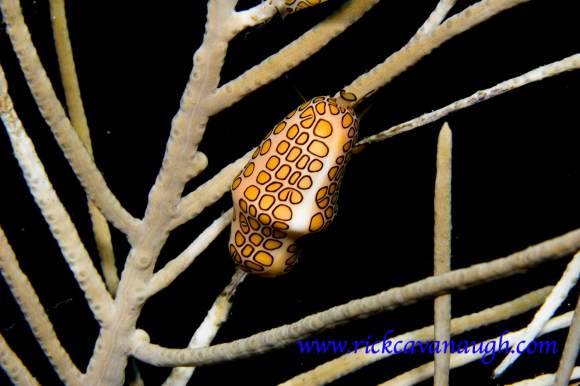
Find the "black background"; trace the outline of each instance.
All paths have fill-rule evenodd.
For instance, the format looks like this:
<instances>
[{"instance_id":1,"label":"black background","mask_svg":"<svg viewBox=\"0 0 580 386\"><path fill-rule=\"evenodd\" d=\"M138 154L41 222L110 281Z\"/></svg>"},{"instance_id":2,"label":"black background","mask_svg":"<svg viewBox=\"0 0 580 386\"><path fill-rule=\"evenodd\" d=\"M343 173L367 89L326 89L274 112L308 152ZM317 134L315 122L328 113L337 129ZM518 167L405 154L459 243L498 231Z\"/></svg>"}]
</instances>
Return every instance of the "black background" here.
<instances>
[{"instance_id":1,"label":"black background","mask_svg":"<svg viewBox=\"0 0 580 386\"><path fill-rule=\"evenodd\" d=\"M339 201L339 215L328 231L305 239L302 260L291 274L275 279L248 278L240 288L229 318L214 341L226 342L293 321L344 302L424 278L432 274L433 200L436 139L442 120L370 147L350 161ZM457 268L503 256L580 226L578 147L578 100L580 73L571 72L533 84L446 117L453 131L453 268ZM206 9L203 1L175 2L161 6L159 2L69 1L67 7L72 42L97 163L115 194L134 216L143 216L148 191L158 171L170 125L191 67L192 54L202 40ZM504 12L443 45L374 95L363 107L371 106L361 122L360 137L364 137L525 72L580 51L578 12L573 1L533 1ZM334 93L405 44L437 2L382 1L345 33L295 69L211 119L200 148L209 158L209 168L187 186L188 192L256 145L276 122L305 98ZM44 304L62 342L80 368L86 368L98 330L81 293L26 188L4 131L0 135L1 194L0 222ZM153 342L170 347L183 347L235 270L226 249L228 233L224 232L173 285L151 299L145 306L138 325L149 332ZM8 77L11 96L62 201L68 209L91 255L96 256L83 192L32 101L4 31L0 35L0 60ZM335 10L342 2L336 0L241 33L229 46L221 83L232 79L287 44ZM301 356L296 345L250 359L197 369L193 378L199 385L233 382L257 385L273 385L331 359L331 355ZM506 279L453 294L453 315L460 316L502 302L558 280L568 258ZM43 385L60 383L36 344L5 284L0 282L0 331ZM432 323L432 302L428 301L343 326L315 337L321 339L365 339L370 335L377 338L390 328L398 334ZM48 8L44 1L24 1L24 13L40 55L54 84L60 83L51 35ZM374 385L431 359L427 357L409 356L384 360L337 381L336 385ZM231 205L229 194L190 223L173 232L156 266L162 266L190 243L199 232ZM522 357L500 381L507 383L557 369L557 357L537 355ZM451 372L451 385L493 385L492 367L476 363ZM534 314L528 314L468 335L470 339L488 338L524 326ZM147 384L159 384L170 370L138 364ZM123 236L113 231L118 264L121 269L129 246ZM573 310L575 299L570 297L560 311ZM565 332L548 335L562 346ZM459 0L452 14L473 3ZM242 1L237 8L244 9L254 3ZM10 382L0 373L0 384Z\"/></svg>"}]
</instances>

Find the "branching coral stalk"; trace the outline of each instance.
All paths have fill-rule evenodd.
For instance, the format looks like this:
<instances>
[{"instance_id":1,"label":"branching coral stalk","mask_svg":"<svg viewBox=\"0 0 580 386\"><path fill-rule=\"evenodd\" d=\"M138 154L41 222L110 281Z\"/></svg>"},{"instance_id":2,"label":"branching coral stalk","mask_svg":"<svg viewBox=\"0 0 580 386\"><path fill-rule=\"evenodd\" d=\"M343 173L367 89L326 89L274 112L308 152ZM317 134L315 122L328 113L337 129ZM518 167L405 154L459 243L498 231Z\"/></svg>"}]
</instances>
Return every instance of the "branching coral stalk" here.
<instances>
[{"instance_id":1,"label":"branching coral stalk","mask_svg":"<svg viewBox=\"0 0 580 386\"><path fill-rule=\"evenodd\" d=\"M473 352L453 354L451 358L451 367L456 368L471 363L488 355L487 351L487 347L493 347L497 351L502 348L499 345L500 342L507 342L510 347L521 341L521 334L524 330L520 330L480 343L485 349L483 353L477 353ZM423 381L433 376L433 363L428 363L400 375L386 382L380 384L379 386L411 386ZM569 312L552 319L544 326L540 333L543 335L569 326L572 318L572 313Z\"/></svg>"},{"instance_id":2,"label":"branching coral stalk","mask_svg":"<svg viewBox=\"0 0 580 386\"><path fill-rule=\"evenodd\" d=\"M238 269L234 274L230 282L224 289L215 301L205 318L194 334L188 345L189 348L207 347L213 340L219 329L227 318L231 308L232 303L232 299L238 287L246 277L246 273ZM163 384L166 386L185 386L189 381L196 367L177 367L172 370L170 375Z\"/></svg>"},{"instance_id":3,"label":"branching coral stalk","mask_svg":"<svg viewBox=\"0 0 580 386\"><path fill-rule=\"evenodd\" d=\"M393 354L382 350L382 341L369 348L370 355L363 351L346 354L320 365L281 384L285 386L294 386L303 385L320 386L331 382L366 366L393 355ZM451 331L454 336L513 317L540 305L548 294L551 287L546 287L529 293L508 302L474 313L451 320ZM426 341L434 339L434 326L433 325L392 337L388 337L391 341L406 340L419 340ZM431 375L434 367L431 365Z\"/></svg>"},{"instance_id":4,"label":"branching coral stalk","mask_svg":"<svg viewBox=\"0 0 580 386\"><path fill-rule=\"evenodd\" d=\"M452 135L449 127L446 122L440 131L437 150L437 170L435 186L434 212L435 216L434 239L434 275L439 275L450 271L451 263L451 185ZM451 307L451 295L447 294L434 299L434 316L435 340L440 342L449 341L450 335ZM434 386L440 386L449 385L449 368L450 352L435 354L435 369Z\"/></svg>"},{"instance_id":5,"label":"branching coral stalk","mask_svg":"<svg viewBox=\"0 0 580 386\"><path fill-rule=\"evenodd\" d=\"M557 386L562 386L566 385L572 376L574 366L580 350L580 296L579 298L574 313L574 317L567 337L564 349L562 353L554 384ZM573 378L579 378L580 374L579 374Z\"/></svg>"},{"instance_id":6,"label":"branching coral stalk","mask_svg":"<svg viewBox=\"0 0 580 386\"><path fill-rule=\"evenodd\" d=\"M201 45L194 55L194 65L177 113L172 122L172 127L161 169L153 186L150 191L148 205L137 236L133 239L132 246L120 283L115 304L116 313L123 316L116 319L112 326L102 329L85 378L94 384L118 384L122 382L127 359L130 350L129 339L135 332L135 325L142 307L148 296L147 285L153 274L154 265L170 231L176 226L177 208L185 184L196 172L195 160L198 145L204 133L208 117L208 97L217 87L229 40L244 26L234 9L236 2L230 0L224 1L210 0L208 6L206 32Z\"/></svg>"},{"instance_id":7,"label":"branching coral stalk","mask_svg":"<svg viewBox=\"0 0 580 386\"><path fill-rule=\"evenodd\" d=\"M232 219L233 209L229 209L217 219L196 238L180 255L170 261L152 277L148 284L147 293L147 297L149 297L171 284L177 277L191 265L197 256L204 251L213 240L229 225Z\"/></svg>"},{"instance_id":8,"label":"branching coral stalk","mask_svg":"<svg viewBox=\"0 0 580 386\"><path fill-rule=\"evenodd\" d=\"M36 153L33 145L14 110L8 91L3 70L0 66L0 115L10 139L17 160L23 173L26 183L61 250L63 255L83 292L96 319L101 323L106 322L110 317L112 301L82 242L70 217L55 192Z\"/></svg>"},{"instance_id":9,"label":"branching coral stalk","mask_svg":"<svg viewBox=\"0 0 580 386\"><path fill-rule=\"evenodd\" d=\"M12 383L16 386L32 386L39 385L38 381L33 377L17 355L12 350L7 343L2 335L0 333L0 365L7 375Z\"/></svg>"},{"instance_id":10,"label":"branching coral stalk","mask_svg":"<svg viewBox=\"0 0 580 386\"><path fill-rule=\"evenodd\" d=\"M437 3L436 7L425 21L412 37L411 42L419 38L419 37L428 35L434 31L446 17L448 13L455 3L455 0L441 0ZM342 90L335 95L339 103L345 107L357 104L363 99L371 95L377 89L372 89L367 94L361 95L354 94L350 91ZM344 97L349 94L348 98ZM357 97L361 96L361 99ZM378 65L375 69L379 67Z\"/></svg>"},{"instance_id":11,"label":"branching coral stalk","mask_svg":"<svg viewBox=\"0 0 580 386\"><path fill-rule=\"evenodd\" d=\"M448 19L430 33L424 34L418 32L404 47L390 56L382 63L376 66L368 72L355 79L351 84L345 87L345 91L358 97L357 102L369 95L375 90L385 85L392 79L427 55L434 49L453 37L505 10L530 0L483 0ZM342 99L341 103L347 105L353 103ZM341 98L338 92L335 97Z\"/></svg>"},{"instance_id":12,"label":"branching coral stalk","mask_svg":"<svg viewBox=\"0 0 580 386\"><path fill-rule=\"evenodd\" d=\"M57 98L50 81L40 61L21 11L19 0L1 0L0 5L7 31L29 86L44 119L49 124L58 143L86 192L111 223L130 237L133 233L138 222L124 209L108 187L104 179L67 118L63 108Z\"/></svg>"},{"instance_id":13,"label":"branching coral stalk","mask_svg":"<svg viewBox=\"0 0 580 386\"><path fill-rule=\"evenodd\" d=\"M171 206L178 201L185 184L192 177L191 162L197 150L198 145L202 138L208 120L207 107L207 97L214 91L218 84L229 41L233 38L238 30L235 8L235 1L229 0L219 1L209 1L208 5L206 31L202 44L193 56L194 65L181 100L179 110L172 120L170 136L167 144L162 166L155 183L149 194L149 201L145 218L159 216L167 210L174 212L175 208Z\"/></svg>"},{"instance_id":14,"label":"branching coral stalk","mask_svg":"<svg viewBox=\"0 0 580 386\"><path fill-rule=\"evenodd\" d=\"M160 366L193 365L197 366L225 361L265 352L277 347L284 347L315 332L327 329L355 318L365 317L378 312L383 312L458 288L462 289L473 285L519 273L540 263L562 257L573 252L580 247L580 229L535 245L506 257L489 262L477 264L467 268L455 270L435 277L430 277L402 287L393 288L375 295L359 299L309 316L291 324L269 330L234 342L221 344L204 349L168 349L149 343L143 333L135 335L132 341L132 354L144 362Z\"/></svg>"},{"instance_id":15,"label":"branching coral stalk","mask_svg":"<svg viewBox=\"0 0 580 386\"><path fill-rule=\"evenodd\" d=\"M53 33L62 81L71 122L88 153L93 156L90 132L84 110L79 87L68 30L64 0L50 0L50 8ZM88 203L89 213L91 218L97 249L101 258L101 266L107 287L113 296L118 286L118 276L110 231L106 219L89 197Z\"/></svg>"},{"instance_id":16,"label":"branching coral stalk","mask_svg":"<svg viewBox=\"0 0 580 386\"><path fill-rule=\"evenodd\" d=\"M14 253L6 237L2 228L0 228L0 271L4 279L13 295L30 327L36 339L62 381L69 385L78 385L81 374L72 361L67 352L63 348L45 311L34 289L26 276L21 269Z\"/></svg>"},{"instance_id":17,"label":"branching coral stalk","mask_svg":"<svg viewBox=\"0 0 580 386\"><path fill-rule=\"evenodd\" d=\"M524 74L502 82L490 88L478 91L467 97L454 102L444 107L422 115L418 117L394 126L377 134L366 137L358 142L357 146L369 144L381 141L422 126L440 119L451 113L489 99L528 84L542 80L562 73L568 71L576 70L580 68L580 54L575 54L556 62L545 65L532 70Z\"/></svg>"},{"instance_id":18,"label":"branching coral stalk","mask_svg":"<svg viewBox=\"0 0 580 386\"><path fill-rule=\"evenodd\" d=\"M580 273L580 251L574 257L568 265L564 273L542 306L538 311L531 322L524 331L521 340L526 342L524 347L520 347L523 351L535 338L542 328L556 311L567 296L578 280ZM507 357L498 365L494 371L494 377L499 376L512 364L520 357L521 351L507 354Z\"/></svg>"}]
</instances>

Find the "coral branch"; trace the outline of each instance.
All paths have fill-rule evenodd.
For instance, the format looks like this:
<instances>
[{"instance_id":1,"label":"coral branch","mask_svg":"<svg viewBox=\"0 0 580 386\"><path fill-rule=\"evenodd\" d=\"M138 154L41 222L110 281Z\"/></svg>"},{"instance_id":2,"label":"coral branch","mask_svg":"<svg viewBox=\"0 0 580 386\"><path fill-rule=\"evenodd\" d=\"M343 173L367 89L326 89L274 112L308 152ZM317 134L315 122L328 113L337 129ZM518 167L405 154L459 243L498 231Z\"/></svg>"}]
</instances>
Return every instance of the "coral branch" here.
<instances>
[{"instance_id":1,"label":"coral branch","mask_svg":"<svg viewBox=\"0 0 580 386\"><path fill-rule=\"evenodd\" d=\"M220 79L220 72L223 65L229 41L236 35L236 24L235 1L217 1L213 0L208 2L206 32L201 45L193 56L194 65L180 102L180 107L172 121L171 130L160 172L149 194L149 200L147 208L146 217L152 218L176 210L172 206L178 201L186 182L192 178L196 171L193 165L198 146L204 134L209 115L207 106L209 95L215 91Z\"/></svg>"},{"instance_id":2,"label":"coral branch","mask_svg":"<svg viewBox=\"0 0 580 386\"><path fill-rule=\"evenodd\" d=\"M314 386L327 384L339 378L385 358L390 357L393 353L382 351L382 341L370 347L373 354L369 355L362 351L346 354L320 365L281 384L285 386L295 386L307 384ZM545 287L541 289L536 290L508 302L451 320L451 334L456 335L507 319L525 312L540 305L549 293L551 287ZM406 340L417 340L428 341L434 338L434 325L393 337L388 337L391 341ZM429 370L433 373L433 364Z\"/></svg>"},{"instance_id":3,"label":"coral branch","mask_svg":"<svg viewBox=\"0 0 580 386\"><path fill-rule=\"evenodd\" d=\"M62 81L71 122L89 155L93 155L89 129L83 106L68 30L64 0L50 0L50 8L53 33ZM116 291L119 280L115 260L110 231L106 219L93 202L88 197L88 208L92 223L97 249L101 259L101 267L107 288L113 296Z\"/></svg>"},{"instance_id":4,"label":"coral branch","mask_svg":"<svg viewBox=\"0 0 580 386\"><path fill-rule=\"evenodd\" d=\"M321 49L331 40L343 32L347 28L362 17L366 12L376 4L379 0L350 0L332 15L312 28L297 39L276 53L250 69L235 79L219 87L211 98L209 114L214 115L240 100L245 96L275 79L295 67Z\"/></svg>"},{"instance_id":5,"label":"coral branch","mask_svg":"<svg viewBox=\"0 0 580 386\"><path fill-rule=\"evenodd\" d=\"M68 213L60 201L49 180L31 142L13 108L12 102L8 94L3 70L0 66L0 115L10 139L15 155L23 173L26 182L54 237L58 243L63 255L81 288L83 290L96 319L101 323L106 322L110 316L112 301L85 248Z\"/></svg>"},{"instance_id":6,"label":"coral branch","mask_svg":"<svg viewBox=\"0 0 580 386\"><path fill-rule=\"evenodd\" d=\"M492 339L482 342L481 346L486 348L480 352L474 352L453 354L451 358L451 367L456 368L471 363L488 355L496 355L488 353L487 347L492 346L496 353L500 348L499 342L507 342L510 347L519 341L522 330L520 330ZM428 363L402 374L386 382L380 384L379 386L407 386L414 385L427 379L433 375L433 363ZM547 323L541 331L542 335L565 328L570 325L572 314L573 313L569 312L552 319Z\"/></svg>"},{"instance_id":7,"label":"coral branch","mask_svg":"<svg viewBox=\"0 0 580 386\"><path fill-rule=\"evenodd\" d=\"M519 358L522 353L536 337L543 327L556 311L565 299L578 280L580 273L580 252L578 252L566 268L564 273L542 306L535 315L531 323L524 330L521 340L526 342L520 349L514 352L510 352L494 370L494 377L498 377Z\"/></svg>"},{"instance_id":8,"label":"coral branch","mask_svg":"<svg viewBox=\"0 0 580 386\"><path fill-rule=\"evenodd\" d=\"M436 7L410 40L412 41L416 40L420 36L424 36L429 34L437 28L446 16L449 11L453 6L457 0L440 0ZM351 105L353 106L360 102L364 98L370 96L374 91L373 89L359 99L356 94L352 94L346 90L338 91L335 96L337 99L338 103L346 107ZM344 94L351 94L349 98L344 98Z\"/></svg>"},{"instance_id":9,"label":"coral branch","mask_svg":"<svg viewBox=\"0 0 580 386\"><path fill-rule=\"evenodd\" d=\"M235 34L235 0L209 0L207 8L206 32L201 45L193 56L194 65L180 103L180 107L172 121L171 130L161 168L155 182L150 191L146 211L137 236L132 241L132 248L127 259L115 301L116 311L122 317L116 318L110 329L103 329L95 346L95 351L89 363L87 378L92 382L119 384L123 382L125 367L127 363L130 336L135 332L135 326L142 307L147 297L147 284L151 279L156 261L174 223L182 193L186 182L208 163L205 155L197 155L197 147L203 136L208 118L207 103L209 94L214 92L219 82L221 70L229 41Z\"/></svg>"},{"instance_id":10,"label":"coral branch","mask_svg":"<svg viewBox=\"0 0 580 386\"><path fill-rule=\"evenodd\" d=\"M91 142L90 133L83 105L71 46L66 17L64 0L49 0L53 34L59 65L60 73L65 93L66 102L71 123L89 154L93 154Z\"/></svg>"},{"instance_id":11,"label":"coral branch","mask_svg":"<svg viewBox=\"0 0 580 386\"><path fill-rule=\"evenodd\" d=\"M190 266L198 255L203 252L230 223L232 218L233 210L230 208L217 219L196 238L181 254L169 262L161 269L155 273L148 285L147 292L147 296L149 297L170 285L178 276Z\"/></svg>"},{"instance_id":12,"label":"coral branch","mask_svg":"<svg viewBox=\"0 0 580 386\"><path fill-rule=\"evenodd\" d=\"M346 93L353 94L358 97L357 103L378 88L382 87L395 77L427 55L434 49L453 37L505 10L530 0L482 0L450 18L430 33L426 34L418 33L402 48L390 56L382 63L376 66L368 72L360 76L344 89ZM342 99L340 104L347 105L353 103ZM340 94L336 93L336 98L340 98Z\"/></svg>"},{"instance_id":13,"label":"coral branch","mask_svg":"<svg viewBox=\"0 0 580 386\"><path fill-rule=\"evenodd\" d=\"M448 13L455 4L457 0L440 0L437 5L428 18L418 30L416 34L428 34L434 31L441 23L444 20Z\"/></svg>"},{"instance_id":14,"label":"coral branch","mask_svg":"<svg viewBox=\"0 0 580 386\"><path fill-rule=\"evenodd\" d=\"M452 225L451 218L451 187L452 133L446 122L440 131L437 150L437 172L435 186L434 212L435 216L434 239L434 276L449 272L451 264L451 229ZM434 316L435 340L440 342L449 341L450 335L451 307L451 295L445 294L435 298L434 309ZM449 385L449 368L450 352L435 353L435 369L434 386L440 386Z\"/></svg>"},{"instance_id":15,"label":"coral branch","mask_svg":"<svg viewBox=\"0 0 580 386\"><path fill-rule=\"evenodd\" d=\"M355 318L367 317L378 312L383 312L455 289L459 289L522 272L542 262L562 257L580 248L580 228L558 237L540 243L506 257L456 270L434 277L430 277L399 288L393 288L375 295L359 299L304 318L294 323L276 328L233 342L221 344L204 349L167 349L144 341L134 340L132 351L137 358L148 363L159 366L193 365L197 366L245 357L265 352L277 347L284 347L315 332L327 329Z\"/></svg>"},{"instance_id":16,"label":"coral branch","mask_svg":"<svg viewBox=\"0 0 580 386\"><path fill-rule=\"evenodd\" d=\"M33 377L17 355L12 350L7 343L2 335L0 333L0 367L2 367L12 383L16 386L32 386L39 385L38 381Z\"/></svg>"},{"instance_id":17,"label":"coral branch","mask_svg":"<svg viewBox=\"0 0 580 386\"><path fill-rule=\"evenodd\" d=\"M572 376L574 366L580 350L580 295L574 312L574 317L571 325L569 331L556 375L554 383L555 386L563 386L567 385ZM574 378L579 378L580 374L574 376Z\"/></svg>"},{"instance_id":18,"label":"coral branch","mask_svg":"<svg viewBox=\"0 0 580 386\"><path fill-rule=\"evenodd\" d=\"M394 126L377 134L369 136L361 140L357 143L356 147L381 141L422 126L440 119L456 111L489 99L533 82L539 81L549 77L554 76L567 71L575 70L580 68L580 54L576 54L558 61L537 68L517 77L512 78L487 89L478 91L470 96L457 101L437 110L427 113L408 121Z\"/></svg>"},{"instance_id":19,"label":"coral branch","mask_svg":"<svg viewBox=\"0 0 580 386\"><path fill-rule=\"evenodd\" d=\"M212 341L220 328L227 318L231 308L232 303L232 298L235 294L239 285L243 282L247 275L244 271L237 269L229 283L217 298L201 324L195 332L187 347L194 348L207 347ZM178 367L173 369L170 375L166 380L163 385L168 386L185 386L189 381L196 367Z\"/></svg>"},{"instance_id":20,"label":"coral branch","mask_svg":"<svg viewBox=\"0 0 580 386\"><path fill-rule=\"evenodd\" d=\"M50 127L64 154L87 193L111 223L126 234L131 237L138 223L121 205L106 184L104 179L67 118L63 108L58 100L33 44L28 28L23 17L19 0L1 0L0 6L7 27L7 31L31 91L42 115Z\"/></svg>"},{"instance_id":21,"label":"coral branch","mask_svg":"<svg viewBox=\"0 0 580 386\"><path fill-rule=\"evenodd\" d=\"M35 291L25 274L21 270L15 255L6 237L2 228L0 226L0 271L12 293L39 344L54 368L61 380L68 385L79 385L82 375L76 367L67 353L61 345L59 340L49 319L45 312Z\"/></svg>"}]
</instances>

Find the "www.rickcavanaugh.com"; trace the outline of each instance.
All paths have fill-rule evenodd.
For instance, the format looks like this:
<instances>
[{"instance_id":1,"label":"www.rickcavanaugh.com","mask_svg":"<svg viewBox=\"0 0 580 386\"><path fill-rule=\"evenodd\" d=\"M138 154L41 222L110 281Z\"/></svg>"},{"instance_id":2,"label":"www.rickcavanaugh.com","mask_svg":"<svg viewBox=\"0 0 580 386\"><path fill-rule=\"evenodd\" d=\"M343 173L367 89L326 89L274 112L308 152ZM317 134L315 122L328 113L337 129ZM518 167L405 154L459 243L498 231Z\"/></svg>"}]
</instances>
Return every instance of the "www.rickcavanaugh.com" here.
<instances>
[{"instance_id":1,"label":"www.rickcavanaugh.com","mask_svg":"<svg viewBox=\"0 0 580 386\"><path fill-rule=\"evenodd\" d=\"M383 336L381 340L373 340L371 335L365 340L337 340L331 339L327 340L311 339L298 341L299 350L301 354L342 354L353 353L378 354L437 354L449 352L453 354L470 354L481 355L481 361L485 364L491 363L494 359L496 354L503 352L515 352L519 353L553 355L558 352L555 340L534 340L530 342L523 340L515 342L510 349L510 343L502 338L510 331L504 331L498 339L488 341L450 340L446 341L430 340L394 340L388 337L394 331L388 330Z\"/></svg>"}]
</instances>

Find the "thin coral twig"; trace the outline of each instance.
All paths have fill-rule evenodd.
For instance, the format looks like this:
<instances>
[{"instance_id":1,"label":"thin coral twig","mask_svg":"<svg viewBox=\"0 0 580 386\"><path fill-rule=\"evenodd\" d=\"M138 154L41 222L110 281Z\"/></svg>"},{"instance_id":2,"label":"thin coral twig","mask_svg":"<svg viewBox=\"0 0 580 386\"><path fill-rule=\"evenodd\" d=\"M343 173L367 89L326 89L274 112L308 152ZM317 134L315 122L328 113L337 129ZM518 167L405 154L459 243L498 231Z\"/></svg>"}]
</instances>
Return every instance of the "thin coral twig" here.
<instances>
[{"instance_id":1,"label":"thin coral twig","mask_svg":"<svg viewBox=\"0 0 580 386\"><path fill-rule=\"evenodd\" d=\"M451 230L452 224L451 215L452 141L452 133L446 122L440 131L437 149L437 160L436 164L437 170L435 185L434 211L435 215L434 238L434 276L449 272L451 267ZM447 294L434 298L434 316L435 340L439 342L449 341L450 335L451 309L451 295ZM440 386L449 385L449 370L450 352L436 353L434 359L435 367L434 386Z\"/></svg>"},{"instance_id":2,"label":"thin coral twig","mask_svg":"<svg viewBox=\"0 0 580 386\"><path fill-rule=\"evenodd\" d=\"M236 292L239 285L243 282L247 275L244 271L237 269L230 282L219 295L208 312L205 318L193 335L188 345L189 348L194 348L207 347L213 340L222 324L226 321L232 305L232 299ZM177 367L172 370L170 375L163 384L165 386L185 386L189 381L196 367Z\"/></svg>"},{"instance_id":3,"label":"thin coral twig","mask_svg":"<svg viewBox=\"0 0 580 386\"><path fill-rule=\"evenodd\" d=\"M112 224L130 237L134 234L138 221L125 210L110 190L101 174L73 128L63 109L56 95L31 39L30 33L23 17L19 0L1 0L0 5L7 31L29 87L43 117L50 127L65 156L85 190L102 212Z\"/></svg>"},{"instance_id":4,"label":"thin coral twig","mask_svg":"<svg viewBox=\"0 0 580 386\"><path fill-rule=\"evenodd\" d=\"M38 381L34 378L26 367L19 358L16 353L14 353L2 335L0 333L0 365L14 386L34 386L39 385Z\"/></svg>"},{"instance_id":5,"label":"thin coral twig","mask_svg":"<svg viewBox=\"0 0 580 386\"><path fill-rule=\"evenodd\" d=\"M398 75L427 55L433 50L453 37L467 30L501 12L529 0L482 0L448 19L430 33L426 34L418 33L401 49L388 57L385 61L375 67L368 72L360 76L344 89L347 94L353 94L358 97L357 103L377 89L385 85ZM349 105L356 101L338 100L344 105ZM335 97L340 98L338 92Z\"/></svg>"},{"instance_id":6,"label":"thin coral twig","mask_svg":"<svg viewBox=\"0 0 580 386\"><path fill-rule=\"evenodd\" d=\"M62 82L65 93L66 103L71 123L89 154L93 154L91 142L90 131L84 109L76 70L68 28L65 7L65 0L50 0L50 12L53 34Z\"/></svg>"},{"instance_id":7,"label":"thin coral twig","mask_svg":"<svg viewBox=\"0 0 580 386\"><path fill-rule=\"evenodd\" d=\"M27 277L22 271L14 253L6 237L2 228L0 226L0 271L20 308L32 331L43 351L51 363L60 379L68 385L79 385L79 381L82 375L72 361L68 354L62 346L46 313L35 291Z\"/></svg>"},{"instance_id":8,"label":"thin coral twig","mask_svg":"<svg viewBox=\"0 0 580 386\"><path fill-rule=\"evenodd\" d=\"M211 104L210 115L214 115L237 102L247 95L277 78L298 65L328 44L328 42L340 34L359 19L379 1L377 0L349 0L332 15L316 25L297 39L279 51L248 70L234 80L228 82L217 89L211 98Z\"/></svg>"},{"instance_id":9,"label":"thin coral twig","mask_svg":"<svg viewBox=\"0 0 580 386\"><path fill-rule=\"evenodd\" d=\"M440 24L444 19L457 0L440 0L433 11L431 12L429 16L413 36L410 41L413 41L422 36L424 37L432 33ZM343 91L338 91L335 96L338 98L339 103L345 106L352 105L360 102L363 98L358 98L356 94L353 94L354 98L348 100L342 99ZM364 95L363 97L367 97L375 91L376 89ZM374 68L380 67L378 66Z\"/></svg>"},{"instance_id":10,"label":"thin coral twig","mask_svg":"<svg viewBox=\"0 0 580 386\"><path fill-rule=\"evenodd\" d=\"M25 131L20 120L14 111L12 101L9 96L3 70L0 66L0 116L4 124L17 160L22 171L27 185L61 250L63 255L87 299L96 319L102 324L109 319L112 305L112 300L104 285L89 256L68 213L60 201L50 182L42 164L36 153L34 146Z\"/></svg>"},{"instance_id":11,"label":"thin coral twig","mask_svg":"<svg viewBox=\"0 0 580 386\"><path fill-rule=\"evenodd\" d=\"M170 261L161 269L155 273L148 284L147 295L149 297L170 285L176 278L192 264L196 257L203 252L230 223L232 219L233 209L230 208L217 219L208 227L181 253L175 258Z\"/></svg>"},{"instance_id":12,"label":"thin coral twig","mask_svg":"<svg viewBox=\"0 0 580 386\"><path fill-rule=\"evenodd\" d=\"M281 384L281 386L295 386L304 385L319 386L324 385L378 361L394 355L393 348L384 350L383 342L379 342L371 346L368 351L373 355L366 354L366 350L346 354L322 364ZM459 335L472 330L510 318L528 311L540 305L549 293L551 287L545 287L526 294L511 301L488 308L481 311L460 317L451 320L451 335ZM402 340L408 341L413 340L428 341L434 339L434 325L426 327L393 337L387 336L382 338L395 342ZM430 368L432 374L433 368L432 364Z\"/></svg>"},{"instance_id":13,"label":"thin coral twig","mask_svg":"<svg viewBox=\"0 0 580 386\"><path fill-rule=\"evenodd\" d=\"M89 154L93 156L89 127L87 121L83 106L72 50L67 23L64 0L50 0L50 8L53 34L66 101L71 123ZM93 226L93 231L98 252L101 259L101 267L107 288L113 296L117 290L119 280L115 260L110 231L106 219L89 197L88 202L89 212Z\"/></svg>"},{"instance_id":14,"label":"thin coral twig","mask_svg":"<svg viewBox=\"0 0 580 386\"><path fill-rule=\"evenodd\" d=\"M479 343L483 349L478 352L471 351L469 352L453 354L451 358L451 367L454 368L460 367L488 356L493 356L485 360L491 360L497 351L505 349L499 345L505 342L511 347L520 341L520 335L523 330L521 330ZM409 386L414 385L427 379L433 375L433 363L428 363L400 375L386 382L380 384L379 386ZM552 319L547 323L541 331L541 335L569 327L573 313L569 312Z\"/></svg>"},{"instance_id":15,"label":"thin coral twig","mask_svg":"<svg viewBox=\"0 0 580 386\"><path fill-rule=\"evenodd\" d=\"M377 134L369 136L361 140L357 143L357 147L381 141L425 125L445 117L451 113L497 96L525 85L542 80L546 78L560 74L567 71L575 70L580 68L580 54L576 54L555 62L539 67L521 75L502 82L490 88L478 91L470 96L454 102L444 107L422 115L418 117L394 126Z\"/></svg>"},{"instance_id":16,"label":"thin coral twig","mask_svg":"<svg viewBox=\"0 0 580 386\"><path fill-rule=\"evenodd\" d=\"M509 353L499 365L494 369L494 377L498 377L519 358L521 354L535 338L542 328L556 311L567 296L578 280L580 273L580 251L573 258L566 268L562 276L540 309L538 310L533 319L524 331L521 340L525 341L525 345L520 346L520 350Z\"/></svg>"},{"instance_id":17,"label":"thin coral twig","mask_svg":"<svg viewBox=\"0 0 580 386\"><path fill-rule=\"evenodd\" d=\"M355 318L367 317L378 312L383 312L452 290L459 289L519 273L545 261L557 259L569 254L580 248L580 228L558 237L540 243L506 257L489 262L477 264L467 268L454 270L444 274L427 278L402 287L393 288L375 295L351 301L345 304L306 317L294 323L276 328L236 341L217 345L202 349L169 349L138 339L132 339L132 351L134 356L145 362L159 366L193 365L197 366L246 357L291 344L297 340Z\"/></svg>"}]
</instances>

